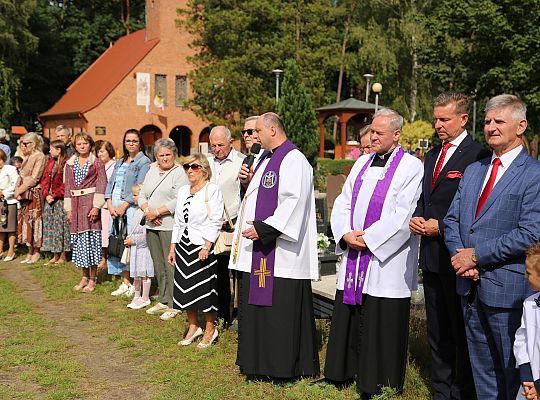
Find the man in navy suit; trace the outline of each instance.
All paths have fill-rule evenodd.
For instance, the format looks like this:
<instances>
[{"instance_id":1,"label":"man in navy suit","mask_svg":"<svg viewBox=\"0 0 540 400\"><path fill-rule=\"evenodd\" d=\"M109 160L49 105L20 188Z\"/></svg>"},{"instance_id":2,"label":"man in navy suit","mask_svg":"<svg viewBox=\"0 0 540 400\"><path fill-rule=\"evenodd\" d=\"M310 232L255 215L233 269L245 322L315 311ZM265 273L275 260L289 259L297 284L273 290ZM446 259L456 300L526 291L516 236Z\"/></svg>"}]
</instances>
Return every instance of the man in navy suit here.
<instances>
[{"instance_id":1,"label":"man in navy suit","mask_svg":"<svg viewBox=\"0 0 540 400\"><path fill-rule=\"evenodd\" d=\"M411 232L421 236L419 265L423 272L423 281L425 296L428 341L430 346L432 359L431 363L433 399L440 400L460 399L469 400L475 397L474 385L472 377L461 307L461 300L456 291L456 276L450 261L450 256L444 242L444 225L443 220L453 199L466 167L479 159L489 156L489 152L471 138L465 128L468 121L469 99L465 94L451 92L440 94L434 101L434 127L442 143L428 152L425 157L422 193L409 225Z\"/></svg>"},{"instance_id":2,"label":"man in navy suit","mask_svg":"<svg viewBox=\"0 0 540 400\"><path fill-rule=\"evenodd\" d=\"M484 134L486 141L493 151L492 156L470 165L467 169L445 219L445 241L452 257L451 262L457 276L457 292L461 295L467 339L476 390L479 399L514 399L520 389L520 379L512 349L515 333L520 324L523 300L532 294L524 278L526 249L540 240L540 163L529 156L522 145L522 137L527 127L525 104L515 96L504 94L490 99L485 108Z\"/></svg>"}]
</instances>

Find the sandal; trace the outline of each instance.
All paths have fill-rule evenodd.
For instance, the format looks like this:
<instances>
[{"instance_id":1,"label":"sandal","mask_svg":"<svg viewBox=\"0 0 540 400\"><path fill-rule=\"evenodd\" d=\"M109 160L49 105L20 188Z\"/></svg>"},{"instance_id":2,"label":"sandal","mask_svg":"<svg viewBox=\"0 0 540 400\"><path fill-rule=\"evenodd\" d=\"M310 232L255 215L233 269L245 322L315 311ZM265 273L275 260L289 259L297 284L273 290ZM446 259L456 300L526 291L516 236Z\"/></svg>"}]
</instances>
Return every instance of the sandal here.
<instances>
[{"instance_id":1,"label":"sandal","mask_svg":"<svg viewBox=\"0 0 540 400\"><path fill-rule=\"evenodd\" d=\"M90 279L87 286L82 290L85 293L89 293L94 291L96 286L97 278L98 277L93 277L95 278L90 278Z\"/></svg>"},{"instance_id":2,"label":"sandal","mask_svg":"<svg viewBox=\"0 0 540 400\"><path fill-rule=\"evenodd\" d=\"M20 261L20 264L30 263L32 257L31 255L27 255L26 258Z\"/></svg>"},{"instance_id":3,"label":"sandal","mask_svg":"<svg viewBox=\"0 0 540 400\"><path fill-rule=\"evenodd\" d=\"M85 277L83 277L79 283L73 287L73 290L78 291L80 291L87 286L89 282L89 278Z\"/></svg>"}]
</instances>

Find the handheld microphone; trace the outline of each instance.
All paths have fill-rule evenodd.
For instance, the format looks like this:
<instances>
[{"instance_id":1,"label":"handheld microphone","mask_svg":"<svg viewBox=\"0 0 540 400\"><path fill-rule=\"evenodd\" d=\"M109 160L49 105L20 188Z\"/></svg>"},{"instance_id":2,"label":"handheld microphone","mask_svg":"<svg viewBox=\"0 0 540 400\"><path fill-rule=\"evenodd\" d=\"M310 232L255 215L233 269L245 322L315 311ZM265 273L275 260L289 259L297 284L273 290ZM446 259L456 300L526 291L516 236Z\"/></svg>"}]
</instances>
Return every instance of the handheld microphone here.
<instances>
[{"instance_id":1,"label":"handheld microphone","mask_svg":"<svg viewBox=\"0 0 540 400\"><path fill-rule=\"evenodd\" d=\"M251 168L253 164L255 159L255 155L259 153L261 149L261 145L258 143L254 143L251 149L251 154L244 159L243 164L244 165L249 169Z\"/></svg>"}]
</instances>

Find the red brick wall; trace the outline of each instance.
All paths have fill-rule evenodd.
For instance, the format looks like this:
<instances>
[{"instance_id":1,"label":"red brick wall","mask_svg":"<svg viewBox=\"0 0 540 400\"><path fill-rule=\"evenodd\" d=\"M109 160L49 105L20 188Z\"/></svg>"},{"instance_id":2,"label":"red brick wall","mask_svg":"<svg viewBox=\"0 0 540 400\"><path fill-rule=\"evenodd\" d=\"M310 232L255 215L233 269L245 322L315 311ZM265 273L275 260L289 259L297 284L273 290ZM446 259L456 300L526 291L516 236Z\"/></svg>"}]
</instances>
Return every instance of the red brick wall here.
<instances>
[{"instance_id":1,"label":"red brick wall","mask_svg":"<svg viewBox=\"0 0 540 400\"><path fill-rule=\"evenodd\" d=\"M191 111L175 105L175 81L177 75L186 75L193 68L187 61L188 57L194 54L194 50L188 46L194 38L184 30L177 27L175 22L178 17L176 10L185 6L187 0L147 0L147 38L159 37L160 41L144 59L123 80L100 105L84 114L87 123L82 120L61 120L45 121L45 132L61 123L71 127L75 126L83 128L97 140L102 139L111 141L114 146L121 149L121 142L124 132L130 128L140 129L147 125L156 125L162 132L162 137L168 137L172 129L177 126L185 126L191 131L190 146L198 148L199 134L209 124L197 117ZM146 107L136 105L136 72L143 72L150 73L151 95L150 113L146 113ZM155 74L162 74L167 76L167 105L164 111L158 109L154 106L153 101L155 94ZM106 136L95 135L96 127L106 127ZM188 79L188 93L191 94Z\"/></svg>"}]
</instances>

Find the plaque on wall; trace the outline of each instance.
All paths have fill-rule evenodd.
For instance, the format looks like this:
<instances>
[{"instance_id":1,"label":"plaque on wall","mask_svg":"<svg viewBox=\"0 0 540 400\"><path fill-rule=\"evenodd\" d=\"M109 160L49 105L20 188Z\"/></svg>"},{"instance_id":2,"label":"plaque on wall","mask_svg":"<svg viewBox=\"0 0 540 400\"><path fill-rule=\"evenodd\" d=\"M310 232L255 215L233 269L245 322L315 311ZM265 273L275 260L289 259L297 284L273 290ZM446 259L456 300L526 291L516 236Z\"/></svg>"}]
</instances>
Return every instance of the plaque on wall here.
<instances>
[{"instance_id":1,"label":"plaque on wall","mask_svg":"<svg viewBox=\"0 0 540 400\"><path fill-rule=\"evenodd\" d=\"M106 135L106 127L102 126L96 126L95 129L95 135Z\"/></svg>"}]
</instances>

